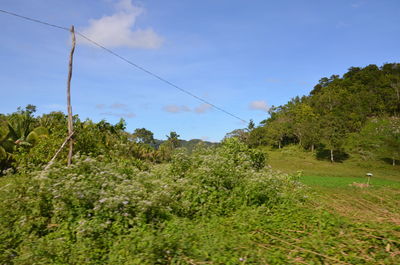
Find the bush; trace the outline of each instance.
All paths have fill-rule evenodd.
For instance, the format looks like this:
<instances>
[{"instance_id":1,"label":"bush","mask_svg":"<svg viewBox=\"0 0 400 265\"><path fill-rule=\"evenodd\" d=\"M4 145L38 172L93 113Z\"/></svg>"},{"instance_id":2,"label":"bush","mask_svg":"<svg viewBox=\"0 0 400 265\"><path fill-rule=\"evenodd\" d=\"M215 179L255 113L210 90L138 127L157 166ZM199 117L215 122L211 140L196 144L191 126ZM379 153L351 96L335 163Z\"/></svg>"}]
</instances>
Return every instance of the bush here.
<instances>
[{"instance_id":1,"label":"bush","mask_svg":"<svg viewBox=\"0 0 400 265\"><path fill-rule=\"evenodd\" d=\"M128 163L127 160L108 162L101 157L96 159L86 156L76 156L71 167L56 165L46 172L35 172L25 175L6 177L9 183L0 190L0 198L3 202L0 208L0 263L7 263L114 263L127 262L126 257L137 257L129 262L138 264L149 263L166 263L175 255L181 255L177 246L182 245L163 229L169 224L178 223L180 219L196 221L217 216L229 216L242 209L262 207L268 209L302 200L304 191L301 185L291 176L276 173L264 168L265 158L259 153L234 140L229 140L217 148L199 148L190 156L178 151L169 165L161 164L140 170L135 163Z\"/></svg>"}]
</instances>

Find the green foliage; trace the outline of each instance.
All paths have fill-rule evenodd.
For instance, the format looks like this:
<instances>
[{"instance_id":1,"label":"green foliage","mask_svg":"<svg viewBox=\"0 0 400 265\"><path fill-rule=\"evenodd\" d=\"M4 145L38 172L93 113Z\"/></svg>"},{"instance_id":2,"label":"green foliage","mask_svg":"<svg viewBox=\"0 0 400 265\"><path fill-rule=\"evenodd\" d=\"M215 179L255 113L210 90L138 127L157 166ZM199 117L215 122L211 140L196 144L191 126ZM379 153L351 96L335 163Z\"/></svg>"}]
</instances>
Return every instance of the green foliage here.
<instances>
[{"instance_id":1,"label":"green foliage","mask_svg":"<svg viewBox=\"0 0 400 265\"><path fill-rule=\"evenodd\" d=\"M47 164L59 148L65 139L67 134L67 119L64 113L58 112L54 112L36 117L32 116L37 107L29 105L23 111L20 107L15 113L0 116L0 173L7 168L25 172L34 169L38 169ZM73 117L74 123L74 152L95 157L101 155L110 160L116 159L123 160L127 159L135 162L141 168L146 167L143 161L160 162L169 159L172 154L172 149L169 155L155 149L154 143L150 146L145 142L136 143L137 135L132 135L125 132L126 124L122 118L117 124L113 125L103 120L97 123L95 123L90 120L81 121L77 115ZM66 156L66 148L58 155L58 159L64 160ZM147 135L152 136L148 139L151 143L153 133L147 130ZM146 129L140 129L141 132Z\"/></svg>"},{"instance_id":2,"label":"green foliage","mask_svg":"<svg viewBox=\"0 0 400 265\"><path fill-rule=\"evenodd\" d=\"M16 174L11 170L5 171L0 183L0 263L9 264L193 264L197 263L236 264L248 263L259 264L288 264L300 261L311 263L349 263L358 264L381 261L396 264L394 254L400 247L392 243L399 239L391 232L394 226L382 225L375 229L373 224L364 225L369 229L374 229L374 235L384 240L376 240L368 234L359 233L365 227L315 208L313 196L299 181L305 179L299 174L286 175L265 167L267 157L263 151L250 148L248 144L235 137L224 140L220 145L212 147L200 144L190 153L182 148L175 148L171 141L165 141L157 150L150 146L132 141L133 136L123 131L122 126L101 122L81 121L75 117L77 135L75 139L78 154L74 156L72 166L66 167L63 158L47 171L40 170L65 138L64 117L55 114L36 118L36 128L45 127L47 131L42 129L34 130L45 132L28 148L17 148L12 154L16 162ZM279 153L293 156L289 163L294 164L295 158L308 154L298 146L284 147ZM361 249L368 249L371 255L363 254ZM391 252L386 251L388 241L391 245ZM169 159L169 164L155 164Z\"/></svg>"},{"instance_id":3,"label":"green foliage","mask_svg":"<svg viewBox=\"0 0 400 265\"><path fill-rule=\"evenodd\" d=\"M345 149L366 159L371 157L390 158L394 166L400 158L399 122L400 104L399 90L400 68L398 64L386 64L380 68L373 65L362 68L351 68L343 77L335 76L321 79L309 96L293 99L283 106L270 108L270 117L258 127L251 121L248 127L230 132L221 144L215 145L198 140L182 141L176 132L171 132L165 141L155 140L152 133L144 128L135 130L134 134L125 133L126 123L121 119L115 126L103 120L97 123L74 116L74 163L69 167L64 166L67 149L63 150L56 164L47 171L41 171L65 139L67 119L63 113L55 112L35 117L36 107L32 105L8 115L0 115L0 171L4 176L0 180L0 264L282 264L299 263L322 264L330 263L373 264L382 263L397 264L397 254L400 250L398 227L390 223L399 219L394 204L399 200L397 192L386 202L389 190L379 191L384 186L398 187L396 167L387 166L376 161L361 164L355 160L338 165L316 160L304 150L319 147L317 155L328 148L332 157ZM340 187L352 194L358 191L353 187L347 187L350 182L360 180L372 167L377 178L371 181L378 188L359 197L360 205L375 209L372 213L362 212L373 219L375 212L385 214L384 223L355 223L332 213L332 207L347 217L343 209L355 210L352 199L349 194L332 192L328 199L314 196L301 182L327 189ZM266 168L267 157L265 152L252 148L267 145L280 150L270 152L269 163L274 167L293 173L289 175ZM347 196L335 206L331 199L335 196ZM375 199L384 210L378 210L372 207ZM324 211L319 203L324 200L330 212Z\"/></svg>"},{"instance_id":4,"label":"green foliage","mask_svg":"<svg viewBox=\"0 0 400 265\"><path fill-rule=\"evenodd\" d=\"M7 123L4 118L2 120L0 116L0 162L4 161L6 160L8 156L7 149L7 137L9 132L8 128Z\"/></svg>"},{"instance_id":5,"label":"green foliage","mask_svg":"<svg viewBox=\"0 0 400 265\"><path fill-rule=\"evenodd\" d=\"M303 188L292 177L280 174L261 168L259 155L235 139L226 141L220 148L198 148L190 158L184 152L177 150L170 166L162 165L141 170L133 163L121 161L110 162L104 158L93 159L87 156L74 157L75 163L70 167L56 165L47 172L33 172L18 176L7 176L13 181L0 189L0 197L3 202L0 208L1 252L0 259L2 263L12 262L89 263L113 261L137 255L137 262L146 260L167 262L167 249L177 258L181 252L176 248L178 243L170 239L158 246L152 241L162 241L166 227L174 227L179 218L199 220L208 216L227 216L244 207L264 207L268 209L288 203L295 203L303 200ZM123 252L120 250L129 243L132 246ZM137 241L134 237L142 239Z\"/></svg>"},{"instance_id":6,"label":"green foliage","mask_svg":"<svg viewBox=\"0 0 400 265\"><path fill-rule=\"evenodd\" d=\"M207 141L206 141L199 139L192 139L187 141L185 140L179 140L179 146L182 148L186 149L188 152L188 153L192 153L197 147L201 146L206 147L211 147L219 145L217 144L219 143L215 143Z\"/></svg>"},{"instance_id":7,"label":"green foliage","mask_svg":"<svg viewBox=\"0 0 400 265\"><path fill-rule=\"evenodd\" d=\"M400 160L400 119L395 117L390 118L379 118L381 119L374 118L368 121L366 124L358 134L354 134L349 137L347 145L348 149L360 155L365 159L377 157L392 159L392 164L395 166L396 160Z\"/></svg>"},{"instance_id":8,"label":"green foliage","mask_svg":"<svg viewBox=\"0 0 400 265\"><path fill-rule=\"evenodd\" d=\"M133 136L137 142L146 144L153 145L155 144L155 141L154 136L152 132L144 128L138 129L140 128L134 130Z\"/></svg>"},{"instance_id":9,"label":"green foliage","mask_svg":"<svg viewBox=\"0 0 400 265\"><path fill-rule=\"evenodd\" d=\"M373 139L380 142L378 149L372 150L359 146L364 144L357 138L363 138L366 134L362 131L369 119L396 119L400 113L400 65L395 64L386 64L379 68L375 64L362 68L352 67L341 77L335 74L329 78L323 77L308 96L296 97L283 106L273 107L269 110L270 117L257 128L252 129L250 133L242 130L244 134L243 141L253 147L267 145L279 148L289 144L298 144L304 148L314 151L314 147L320 147L319 152L328 149L331 162L342 159L336 155L342 153L346 150L358 153L363 152L365 157L369 153L387 152L386 156L396 163L399 147L395 135L387 136L385 142L382 137L375 134Z\"/></svg>"},{"instance_id":10,"label":"green foliage","mask_svg":"<svg viewBox=\"0 0 400 265\"><path fill-rule=\"evenodd\" d=\"M180 134L179 136L176 132L172 131L173 132L169 132L171 133L165 137L167 137L167 141L171 143L172 147L175 148L179 147L179 140Z\"/></svg>"},{"instance_id":11,"label":"green foliage","mask_svg":"<svg viewBox=\"0 0 400 265\"><path fill-rule=\"evenodd\" d=\"M156 165L144 171L125 163L109 163L84 156L74 158L75 163L69 168L58 165L44 174L36 172L29 175L7 176L1 184L0 197L3 203L0 207L0 262L6 264L188 264L204 262L219 264L240 264L244 262L258 264L295 264L299 261L310 263L347 263L356 264L384 262L388 264L396 264L396 257L392 254L399 250L393 224L381 225L353 223L344 218L307 206L312 195L293 177L267 170L255 171L252 167L244 147L236 142L229 142L217 149L197 149L191 157L182 152L175 153L172 165ZM386 251L388 242L391 248L390 252Z\"/></svg>"}]
</instances>

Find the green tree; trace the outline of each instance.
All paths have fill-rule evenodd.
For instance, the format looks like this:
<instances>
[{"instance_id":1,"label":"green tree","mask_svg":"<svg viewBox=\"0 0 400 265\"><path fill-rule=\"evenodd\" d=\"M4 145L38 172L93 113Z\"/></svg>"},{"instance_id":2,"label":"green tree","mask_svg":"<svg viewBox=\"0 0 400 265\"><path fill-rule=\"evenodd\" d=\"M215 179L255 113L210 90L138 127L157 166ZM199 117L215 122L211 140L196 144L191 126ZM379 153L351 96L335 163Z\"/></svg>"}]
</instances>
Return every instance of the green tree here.
<instances>
[{"instance_id":1,"label":"green tree","mask_svg":"<svg viewBox=\"0 0 400 265\"><path fill-rule=\"evenodd\" d=\"M249 134L247 140L247 144L251 147L255 147L265 145L269 144L268 143L267 134L267 130L265 126L261 126L253 129Z\"/></svg>"},{"instance_id":2,"label":"green tree","mask_svg":"<svg viewBox=\"0 0 400 265\"><path fill-rule=\"evenodd\" d=\"M138 128L134 130L133 136L136 142L150 145L154 145L155 143L154 135L151 131L144 128Z\"/></svg>"},{"instance_id":3,"label":"green tree","mask_svg":"<svg viewBox=\"0 0 400 265\"><path fill-rule=\"evenodd\" d=\"M400 160L400 118L396 117L387 117L385 118L373 118L368 121L359 133L352 134L347 140L347 148L354 153L361 155L362 158L367 159L374 158L372 157L390 158L392 162L392 165L396 165L396 160Z\"/></svg>"},{"instance_id":4,"label":"green tree","mask_svg":"<svg viewBox=\"0 0 400 265\"><path fill-rule=\"evenodd\" d=\"M251 119L250 119L247 129L250 133L253 129L255 129L256 126L255 125L254 121Z\"/></svg>"},{"instance_id":5,"label":"green tree","mask_svg":"<svg viewBox=\"0 0 400 265\"><path fill-rule=\"evenodd\" d=\"M390 118L382 119L379 125L379 137L381 144L380 149L382 154L392 159L392 165L395 166L396 164L396 160L400 160L400 118L396 117L392 117Z\"/></svg>"},{"instance_id":6,"label":"green tree","mask_svg":"<svg viewBox=\"0 0 400 265\"><path fill-rule=\"evenodd\" d=\"M171 143L173 148L175 148L179 147L179 140L180 134L179 136L176 132L172 131L173 132L169 132L171 133L165 137L167 137L167 141Z\"/></svg>"},{"instance_id":7,"label":"green tree","mask_svg":"<svg viewBox=\"0 0 400 265\"><path fill-rule=\"evenodd\" d=\"M164 141L159 147L157 151L157 155L161 161L167 161L171 160L174 148L174 147L171 141Z\"/></svg>"},{"instance_id":8,"label":"green tree","mask_svg":"<svg viewBox=\"0 0 400 265\"><path fill-rule=\"evenodd\" d=\"M277 114L272 116L272 117L266 124L266 133L267 141L272 145L276 146L280 149L283 145L283 142L285 137L289 137L292 133L291 125L289 117L287 116L285 112L282 112Z\"/></svg>"},{"instance_id":9,"label":"green tree","mask_svg":"<svg viewBox=\"0 0 400 265\"><path fill-rule=\"evenodd\" d=\"M291 114L293 125L293 133L299 140L299 144L305 147L310 147L312 152L314 151L314 147L320 140L320 133L321 135L320 129L319 116L314 110L311 106L306 103L300 103L292 110Z\"/></svg>"},{"instance_id":10,"label":"green tree","mask_svg":"<svg viewBox=\"0 0 400 265\"><path fill-rule=\"evenodd\" d=\"M9 133L7 122L4 117L0 117L0 170L1 170L8 164L7 162L12 151L13 147L13 143L9 141L8 137Z\"/></svg>"},{"instance_id":11,"label":"green tree","mask_svg":"<svg viewBox=\"0 0 400 265\"><path fill-rule=\"evenodd\" d=\"M249 134L248 130L246 129L236 129L230 132L225 135L224 139L232 138L236 138L242 142L247 142Z\"/></svg>"},{"instance_id":12,"label":"green tree","mask_svg":"<svg viewBox=\"0 0 400 265\"><path fill-rule=\"evenodd\" d=\"M343 87L343 81L335 77L328 85L313 98L314 107L319 116L319 119L321 127L321 141L330 151L330 158L331 162L335 162L334 152L335 150L339 151L342 149L349 126L352 122L350 113L345 101L347 94Z\"/></svg>"},{"instance_id":13,"label":"green tree","mask_svg":"<svg viewBox=\"0 0 400 265\"><path fill-rule=\"evenodd\" d=\"M33 117L33 113L36 111L36 107L32 105L27 105L24 111L20 107L17 112L12 114L8 119L8 129L9 131L8 136L10 140L12 140L17 147L29 147L36 143L39 137L48 135L48 130L43 127L35 127L38 125L37 120Z\"/></svg>"}]
</instances>

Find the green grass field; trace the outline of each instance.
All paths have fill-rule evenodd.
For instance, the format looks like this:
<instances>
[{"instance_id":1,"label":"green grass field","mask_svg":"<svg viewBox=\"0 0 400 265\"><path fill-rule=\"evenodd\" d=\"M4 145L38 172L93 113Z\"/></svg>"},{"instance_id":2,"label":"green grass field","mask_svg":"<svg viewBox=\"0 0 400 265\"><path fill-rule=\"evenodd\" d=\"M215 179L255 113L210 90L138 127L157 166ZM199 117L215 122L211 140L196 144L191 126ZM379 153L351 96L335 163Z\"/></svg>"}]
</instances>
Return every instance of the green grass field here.
<instances>
[{"instance_id":1,"label":"green grass field","mask_svg":"<svg viewBox=\"0 0 400 265\"><path fill-rule=\"evenodd\" d=\"M303 175L299 178L301 182L312 187L322 187L341 188L345 189L350 187L354 183L362 183L367 184L367 177L350 177L342 176L344 177L334 176L327 176ZM384 179L378 178L371 178L370 183L370 188L386 187L399 188L400 190L400 182L398 181Z\"/></svg>"},{"instance_id":2,"label":"green grass field","mask_svg":"<svg viewBox=\"0 0 400 265\"><path fill-rule=\"evenodd\" d=\"M290 146L289 148L280 150L268 150L269 159L269 163L273 169L292 174L301 172L299 179L302 183L310 187L314 193L316 205L333 213L367 225L394 225L393 228L400 225L400 166L393 166L382 161L361 161L354 159L350 159L340 163L332 163L328 161L322 161L315 159L312 153L298 150ZM362 185L367 183L366 173L370 172L374 174L370 181L370 186L366 187Z\"/></svg>"},{"instance_id":3,"label":"green grass field","mask_svg":"<svg viewBox=\"0 0 400 265\"><path fill-rule=\"evenodd\" d=\"M291 147L280 150L266 150L269 157L269 163L273 169L281 170L286 173L295 173L301 171L303 177L302 181L305 181L306 184L312 184L315 182L310 179L318 179L315 184L320 183L323 187L325 183L333 184L336 180L339 187L354 182L367 183L366 173L371 173L374 175L372 179L371 183L378 186L396 186L396 183L400 183L400 165L393 166L382 161L364 161L353 158L351 158L340 163L332 163L328 161L321 160L317 160L311 152L306 152L300 151L296 148ZM332 178L334 177L341 177L339 178ZM323 179L319 177L324 177Z\"/></svg>"}]
</instances>

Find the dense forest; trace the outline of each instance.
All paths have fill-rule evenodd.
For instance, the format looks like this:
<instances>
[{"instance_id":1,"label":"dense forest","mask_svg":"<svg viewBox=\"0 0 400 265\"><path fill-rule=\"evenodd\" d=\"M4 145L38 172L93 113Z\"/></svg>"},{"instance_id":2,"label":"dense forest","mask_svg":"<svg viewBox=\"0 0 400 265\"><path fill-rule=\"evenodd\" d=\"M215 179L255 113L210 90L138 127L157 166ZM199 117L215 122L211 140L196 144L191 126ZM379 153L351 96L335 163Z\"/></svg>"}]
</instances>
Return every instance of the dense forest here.
<instances>
[{"instance_id":1,"label":"dense forest","mask_svg":"<svg viewBox=\"0 0 400 265\"><path fill-rule=\"evenodd\" d=\"M343 76L333 75L329 78L325 77L321 79L308 96L296 97L284 105L270 108L270 117L256 127L252 121L246 129L239 129L229 133L227 137L237 136L250 146L254 147L266 145L280 148L286 145L295 144L311 151L317 150L317 156L321 158L327 157L333 162L343 160L350 154L359 156L363 159L370 159L374 158L387 159L394 165L400 160L400 64L394 63L388 63L381 67L370 65L363 68L357 67L352 67Z\"/></svg>"}]
</instances>

